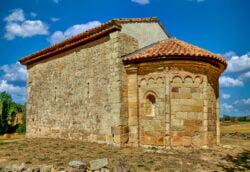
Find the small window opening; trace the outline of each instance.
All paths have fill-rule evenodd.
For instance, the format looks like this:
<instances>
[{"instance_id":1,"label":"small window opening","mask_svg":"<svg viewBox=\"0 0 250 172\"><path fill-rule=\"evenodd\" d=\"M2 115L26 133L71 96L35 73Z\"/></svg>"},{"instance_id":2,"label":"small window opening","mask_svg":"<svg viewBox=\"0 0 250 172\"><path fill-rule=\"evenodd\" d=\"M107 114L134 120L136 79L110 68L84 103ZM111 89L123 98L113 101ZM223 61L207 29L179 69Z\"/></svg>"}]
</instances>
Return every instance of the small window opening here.
<instances>
[{"instance_id":1,"label":"small window opening","mask_svg":"<svg viewBox=\"0 0 250 172\"><path fill-rule=\"evenodd\" d=\"M155 106L156 100L154 95L150 94L146 97L146 115L153 115L151 116L155 115Z\"/></svg>"}]
</instances>

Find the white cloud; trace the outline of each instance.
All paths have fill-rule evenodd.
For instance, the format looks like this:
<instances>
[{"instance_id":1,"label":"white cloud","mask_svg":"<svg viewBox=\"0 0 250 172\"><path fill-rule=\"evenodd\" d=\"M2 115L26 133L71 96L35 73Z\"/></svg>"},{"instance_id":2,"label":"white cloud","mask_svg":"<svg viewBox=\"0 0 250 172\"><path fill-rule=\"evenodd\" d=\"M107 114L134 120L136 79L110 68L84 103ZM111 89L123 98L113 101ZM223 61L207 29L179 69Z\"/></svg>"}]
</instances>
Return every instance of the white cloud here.
<instances>
[{"instance_id":1,"label":"white cloud","mask_svg":"<svg viewBox=\"0 0 250 172\"><path fill-rule=\"evenodd\" d=\"M68 28L65 32L59 31L54 32L48 39L48 41L52 44L54 44L64 40L73 36L80 33L92 28L93 28L101 24L99 21L91 21L85 24L80 24L74 25Z\"/></svg>"},{"instance_id":2,"label":"white cloud","mask_svg":"<svg viewBox=\"0 0 250 172\"><path fill-rule=\"evenodd\" d=\"M25 38L26 37L31 37L35 35L47 35L48 33L48 27L46 24L39 20L27 20L22 23L9 23L6 25L6 29L7 33L5 34L5 38L8 40L12 40L17 36Z\"/></svg>"},{"instance_id":3,"label":"white cloud","mask_svg":"<svg viewBox=\"0 0 250 172\"><path fill-rule=\"evenodd\" d=\"M150 0L131 0L131 1L142 5L149 4L150 2Z\"/></svg>"},{"instance_id":4,"label":"white cloud","mask_svg":"<svg viewBox=\"0 0 250 172\"><path fill-rule=\"evenodd\" d=\"M18 61L16 64L13 64L0 66L0 71L2 71L3 72L1 77L0 84L0 92L5 91L10 94L12 98L15 102L23 104L25 102L26 96L26 87L19 86L9 82L14 82L15 84L17 80L19 84L23 83L24 84L26 80L26 67L21 65Z\"/></svg>"},{"instance_id":5,"label":"white cloud","mask_svg":"<svg viewBox=\"0 0 250 172\"><path fill-rule=\"evenodd\" d=\"M227 59L229 59L233 56L236 56L236 53L234 51L231 51L227 52L223 54L217 54L224 57Z\"/></svg>"},{"instance_id":6,"label":"white cloud","mask_svg":"<svg viewBox=\"0 0 250 172\"><path fill-rule=\"evenodd\" d=\"M7 80L1 80L0 83L0 90L1 92L5 91L10 94L13 100L14 101L18 103L24 103L26 98L26 88L24 87L16 86L7 82Z\"/></svg>"},{"instance_id":7,"label":"white cloud","mask_svg":"<svg viewBox=\"0 0 250 172\"><path fill-rule=\"evenodd\" d=\"M53 0L54 3L59 3L60 0Z\"/></svg>"},{"instance_id":8,"label":"white cloud","mask_svg":"<svg viewBox=\"0 0 250 172\"><path fill-rule=\"evenodd\" d=\"M10 81L25 81L26 79L26 67L22 65L18 62L16 64L6 65L0 66L0 70L2 70L4 72L3 79Z\"/></svg>"},{"instance_id":9,"label":"white cloud","mask_svg":"<svg viewBox=\"0 0 250 172\"><path fill-rule=\"evenodd\" d=\"M242 74L241 74L239 78L244 81L250 81L250 71Z\"/></svg>"},{"instance_id":10,"label":"white cloud","mask_svg":"<svg viewBox=\"0 0 250 172\"><path fill-rule=\"evenodd\" d=\"M40 20L26 20L22 9L15 9L9 16L4 19L7 23L5 27L6 31L5 35L3 36L8 40L12 40L16 37L23 37L21 38L30 37L36 35L46 35L49 33L47 24L44 23Z\"/></svg>"},{"instance_id":11,"label":"white cloud","mask_svg":"<svg viewBox=\"0 0 250 172\"><path fill-rule=\"evenodd\" d=\"M243 99L235 101L234 104L238 104L236 105L240 104L245 105L250 105L250 98L246 99Z\"/></svg>"},{"instance_id":12,"label":"white cloud","mask_svg":"<svg viewBox=\"0 0 250 172\"><path fill-rule=\"evenodd\" d=\"M223 105L222 103L220 107L222 112L236 112L240 111L237 109L232 105L225 103L223 103Z\"/></svg>"},{"instance_id":13,"label":"white cloud","mask_svg":"<svg viewBox=\"0 0 250 172\"><path fill-rule=\"evenodd\" d=\"M226 72L225 70L225 75L228 75L226 76L222 76L220 79L220 83L222 87L235 87L244 86L244 82L249 81L250 81L250 53L247 53L241 56L237 56L234 51L230 51L222 55L221 53L221 55L228 59L228 66ZM237 76L237 77L235 80L234 78Z\"/></svg>"},{"instance_id":14,"label":"white cloud","mask_svg":"<svg viewBox=\"0 0 250 172\"><path fill-rule=\"evenodd\" d=\"M50 21L56 22L60 20L60 18L53 17L49 18L52 20Z\"/></svg>"},{"instance_id":15,"label":"white cloud","mask_svg":"<svg viewBox=\"0 0 250 172\"><path fill-rule=\"evenodd\" d=\"M225 87L239 87L244 86L244 84L240 79L236 79L229 77L225 76L221 76L219 80L220 86Z\"/></svg>"},{"instance_id":16,"label":"white cloud","mask_svg":"<svg viewBox=\"0 0 250 172\"><path fill-rule=\"evenodd\" d=\"M228 99L232 96L229 94L222 94L222 98L224 99Z\"/></svg>"},{"instance_id":17,"label":"white cloud","mask_svg":"<svg viewBox=\"0 0 250 172\"><path fill-rule=\"evenodd\" d=\"M5 18L3 19L7 22L17 22L17 21L21 22L25 20L25 18L24 13L22 9L14 9L12 13L8 16Z\"/></svg>"},{"instance_id":18,"label":"white cloud","mask_svg":"<svg viewBox=\"0 0 250 172\"><path fill-rule=\"evenodd\" d=\"M36 13L32 12L29 14L33 17L36 17L38 15Z\"/></svg>"},{"instance_id":19,"label":"white cloud","mask_svg":"<svg viewBox=\"0 0 250 172\"><path fill-rule=\"evenodd\" d=\"M250 55L248 52L247 54L240 56L231 56L233 57L229 60L228 61L228 67L226 71L228 73L237 73L241 72L250 71Z\"/></svg>"}]
</instances>

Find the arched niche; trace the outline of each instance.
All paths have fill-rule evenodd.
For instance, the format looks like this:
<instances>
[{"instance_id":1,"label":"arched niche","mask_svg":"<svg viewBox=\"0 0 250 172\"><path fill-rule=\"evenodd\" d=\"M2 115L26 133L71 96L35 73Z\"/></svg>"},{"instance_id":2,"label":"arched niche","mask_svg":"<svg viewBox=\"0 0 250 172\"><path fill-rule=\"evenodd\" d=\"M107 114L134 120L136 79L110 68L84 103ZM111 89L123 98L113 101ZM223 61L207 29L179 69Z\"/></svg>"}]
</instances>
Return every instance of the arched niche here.
<instances>
[{"instance_id":1,"label":"arched niche","mask_svg":"<svg viewBox=\"0 0 250 172\"><path fill-rule=\"evenodd\" d=\"M178 76L174 76L172 80L173 83L182 83L183 82L181 77L177 75Z\"/></svg>"},{"instance_id":2,"label":"arched niche","mask_svg":"<svg viewBox=\"0 0 250 172\"><path fill-rule=\"evenodd\" d=\"M147 92L144 97L144 115L149 116L155 116L156 100L156 94L153 92Z\"/></svg>"},{"instance_id":3,"label":"arched niche","mask_svg":"<svg viewBox=\"0 0 250 172\"><path fill-rule=\"evenodd\" d=\"M184 80L185 83L193 83L193 80L191 76L186 76Z\"/></svg>"}]
</instances>

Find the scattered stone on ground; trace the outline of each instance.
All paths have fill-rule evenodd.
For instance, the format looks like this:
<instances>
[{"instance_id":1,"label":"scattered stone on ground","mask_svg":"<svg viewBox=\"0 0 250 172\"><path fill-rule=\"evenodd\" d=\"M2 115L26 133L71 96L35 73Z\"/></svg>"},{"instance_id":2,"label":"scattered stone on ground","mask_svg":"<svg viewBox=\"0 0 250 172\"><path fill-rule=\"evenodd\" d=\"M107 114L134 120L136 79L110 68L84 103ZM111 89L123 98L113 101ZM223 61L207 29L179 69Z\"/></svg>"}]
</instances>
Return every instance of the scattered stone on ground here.
<instances>
[{"instance_id":1,"label":"scattered stone on ground","mask_svg":"<svg viewBox=\"0 0 250 172\"><path fill-rule=\"evenodd\" d=\"M230 145L223 145L222 147L226 149L232 149L234 148Z\"/></svg>"},{"instance_id":2,"label":"scattered stone on ground","mask_svg":"<svg viewBox=\"0 0 250 172\"><path fill-rule=\"evenodd\" d=\"M87 164L83 162L79 161L71 161L70 163L69 161L69 166L73 168L83 169L87 167Z\"/></svg>"},{"instance_id":3,"label":"scattered stone on ground","mask_svg":"<svg viewBox=\"0 0 250 172\"><path fill-rule=\"evenodd\" d=\"M41 165L37 166L27 167L25 163L9 165L2 169L0 169L0 172L87 172L109 172L108 165L108 159L106 158L102 158L104 159L99 159L90 161L89 163L89 167L87 167L87 163L85 163L81 161L70 161L67 168L55 168L51 165ZM124 164L120 163L119 165L115 166L116 170L115 172L127 172L129 171L129 167L125 166Z\"/></svg>"},{"instance_id":4,"label":"scattered stone on ground","mask_svg":"<svg viewBox=\"0 0 250 172\"><path fill-rule=\"evenodd\" d=\"M108 159L106 158L101 159L93 160L89 162L90 168L92 170L96 170L100 169L104 167L107 167L108 163Z\"/></svg>"},{"instance_id":5,"label":"scattered stone on ground","mask_svg":"<svg viewBox=\"0 0 250 172\"><path fill-rule=\"evenodd\" d=\"M133 172L142 171L167 171L171 169L175 169L172 171L181 171L185 170L193 172L210 171L225 171L228 169L232 171L243 171L249 170L250 156L250 144L249 139L242 137L235 137L237 136L227 137L222 136L222 140L221 145L214 147L210 147L206 149L185 148L175 149L163 149L152 147L147 149L139 148L118 148L100 144L77 142L79 141L69 141L66 143L59 139L3 139L0 143L0 172L18 172L18 170L23 168L22 172L82 172L86 171L91 172L95 171L90 168L90 161L97 160L107 157L106 164L99 166L96 172L125 172L129 171ZM78 161L86 164L84 168L76 165L72 167L68 164L73 161ZM21 162L25 162L25 166L21 167Z\"/></svg>"}]
</instances>

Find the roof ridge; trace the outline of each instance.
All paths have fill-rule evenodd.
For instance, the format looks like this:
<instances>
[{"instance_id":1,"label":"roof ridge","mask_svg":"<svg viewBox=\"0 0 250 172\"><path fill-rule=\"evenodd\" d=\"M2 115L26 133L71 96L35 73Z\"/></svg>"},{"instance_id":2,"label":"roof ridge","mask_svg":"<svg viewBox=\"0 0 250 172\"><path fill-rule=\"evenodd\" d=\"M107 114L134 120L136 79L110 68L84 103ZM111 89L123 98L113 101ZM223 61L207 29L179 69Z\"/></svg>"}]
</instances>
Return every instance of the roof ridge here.
<instances>
[{"instance_id":1,"label":"roof ridge","mask_svg":"<svg viewBox=\"0 0 250 172\"><path fill-rule=\"evenodd\" d=\"M170 37L168 41L173 41L180 46L182 46L184 49L189 51L190 53L190 49L189 48L193 49L193 47L197 48L199 51L208 52L212 54L214 54L214 53L208 50L202 48L196 45L188 43L182 40L175 38L177 37L172 37L171 39ZM221 57L223 58L225 58L219 55L215 54L216 55ZM162 41L167 41L165 40L164 40Z\"/></svg>"},{"instance_id":2,"label":"roof ridge","mask_svg":"<svg viewBox=\"0 0 250 172\"><path fill-rule=\"evenodd\" d=\"M155 44L148 48L144 48L144 49L137 52L132 53L123 59L124 63L126 61L131 61L138 60L143 61L144 58L146 60L144 61L151 60L156 60L162 57L166 58L167 57L177 58L180 57L186 57L191 59L194 58L199 58L209 60L214 60L221 63L226 67L227 66L227 62L226 61L223 57L213 53L209 51L192 44L186 42L178 39L176 38L168 38L170 39L163 40Z\"/></svg>"},{"instance_id":3,"label":"roof ridge","mask_svg":"<svg viewBox=\"0 0 250 172\"><path fill-rule=\"evenodd\" d=\"M141 22L146 21L144 22L156 21L156 22L160 20L156 17L146 17L144 18L115 18L110 21L114 21L123 23L126 22L124 23L129 22Z\"/></svg>"},{"instance_id":4,"label":"roof ridge","mask_svg":"<svg viewBox=\"0 0 250 172\"><path fill-rule=\"evenodd\" d=\"M159 44L160 42L161 41L156 41L158 42L155 42L146 46L134 51L134 52L129 53L122 56L121 55L122 59L124 57L138 53L139 53L144 50L148 48L149 48L149 49L155 45Z\"/></svg>"},{"instance_id":5,"label":"roof ridge","mask_svg":"<svg viewBox=\"0 0 250 172\"><path fill-rule=\"evenodd\" d=\"M43 56L46 54L48 55L52 53L53 52L68 46L69 45L77 42L83 39L85 39L101 32L105 32L105 30L115 30L113 29L119 30L121 29L121 25L119 25L123 23L136 22L158 22L167 35L169 35L161 24L157 17L148 17L146 18L120 18L112 19L100 25L80 33L69 38L60 42L55 44L36 52L29 55L20 59L19 62L22 64L27 64L29 60L35 58L39 56Z\"/></svg>"}]
</instances>

